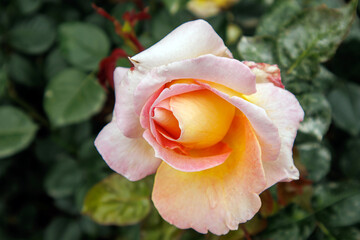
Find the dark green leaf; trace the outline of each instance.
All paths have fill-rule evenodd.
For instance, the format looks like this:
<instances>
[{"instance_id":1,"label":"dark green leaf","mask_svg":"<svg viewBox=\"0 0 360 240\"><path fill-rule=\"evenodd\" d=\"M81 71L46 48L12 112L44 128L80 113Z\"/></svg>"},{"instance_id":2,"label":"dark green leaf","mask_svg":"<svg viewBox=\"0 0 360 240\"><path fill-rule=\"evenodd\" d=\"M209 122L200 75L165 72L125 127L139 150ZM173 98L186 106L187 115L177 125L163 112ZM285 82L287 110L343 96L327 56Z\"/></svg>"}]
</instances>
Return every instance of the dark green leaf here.
<instances>
[{"instance_id":1,"label":"dark green leaf","mask_svg":"<svg viewBox=\"0 0 360 240\"><path fill-rule=\"evenodd\" d=\"M73 220L65 218L56 218L56 219L52 221L48 227L46 229L44 235L44 240L80 240L81 238L81 230L79 224Z\"/></svg>"},{"instance_id":2,"label":"dark green leaf","mask_svg":"<svg viewBox=\"0 0 360 240\"><path fill-rule=\"evenodd\" d=\"M274 39L270 37L242 37L238 45L238 49L239 53L243 59L247 61L262 62L270 64L276 64L277 62L275 54L275 39Z\"/></svg>"},{"instance_id":3,"label":"dark green leaf","mask_svg":"<svg viewBox=\"0 0 360 240\"><path fill-rule=\"evenodd\" d=\"M49 80L56 76L60 72L68 67L68 65L62 55L59 49L54 49L47 57L45 61L45 69L44 69L47 80Z\"/></svg>"},{"instance_id":4,"label":"dark green leaf","mask_svg":"<svg viewBox=\"0 0 360 240\"><path fill-rule=\"evenodd\" d=\"M63 198L74 194L76 190L81 182L82 178L81 170L76 162L72 159L68 157L65 157L58 160L51 168L46 177L45 182L45 188L48 194L54 198Z\"/></svg>"},{"instance_id":5,"label":"dark green leaf","mask_svg":"<svg viewBox=\"0 0 360 240\"><path fill-rule=\"evenodd\" d=\"M20 11L24 14L30 14L34 12L39 9L42 3L42 0L16 0L17 4L18 7Z\"/></svg>"},{"instance_id":6,"label":"dark green leaf","mask_svg":"<svg viewBox=\"0 0 360 240\"><path fill-rule=\"evenodd\" d=\"M307 68L311 66L327 60L334 54L338 46L345 36L349 29L354 16L357 1L353 0L349 5L339 10L337 9L330 9L324 6L321 6L317 8L306 10L287 24L284 29L280 34L277 43L277 51L280 63L281 66L285 69L287 74L292 74L301 78L311 78L313 75L313 71L308 71Z\"/></svg>"},{"instance_id":7,"label":"dark green leaf","mask_svg":"<svg viewBox=\"0 0 360 240\"><path fill-rule=\"evenodd\" d=\"M344 151L342 151L342 155L340 163L340 166L342 171L345 175L346 176L350 178L355 178L360 180L360 163L359 159L360 153L360 139L352 139L347 142Z\"/></svg>"},{"instance_id":8,"label":"dark green leaf","mask_svg":"<svg viewBox=\"0 0 360 240\"><path fill-rule=\"evenodd\" d=\"M318 143L307 143L296 146L299 151L301 161L305 166L308 174L308 178L313 181L318 181L322 179L330 170L331 158L331 154L329 150L324 146Z\"/></svg>"},{"instance_id":9,"label":"dark green leaf","mask_svg":"<svg viewBox=\"0 0 360 240\"><path fill-rule=\"evenodd\" d=\"M34 67L29 60L17 54L13 54L10 56L9 65L9 75L12 79L21 84L23 84L27 86L31 86L35 85L39 78L36 77L36 72Z\"/></svg>"},{"instance_id":10,"label":"dark green leaf","mask_svg":"<svg viewBox=\"0 0 360 240\"><path fill-rule=\"evenodd\" d=\"M265 35L276 36L279 32L286 24L290 20L299 13L301 12L302 8L297 0L277 0L273 5L270 11L265 14L262 18L256 30L256 35Z\"/></svg>"},{"instance_id":11,"label":"dark green leaf","mask_svg":"<svg viewBox=\"0 0 360 240\"><path fill-rule=\"evenodd\" d=\"M322 94L318 93L310 93L299 96L299 101L305 113L305 117L303 122L301 124L299 129L299 133L303 134L303 135L312 137L318 140L321 140L328 129L331 122L331 108L326 98ZM305 136L299 136L299 140L304 137Z\"/></svg>"},{"instance_id":12,"label":"dark green leaf","mask_svg":"<svg viewBox=\"0 0 360 240\"><path fill-rule=\"evenodd\" d=\"M149 212L151 207L150 196L151 189L145 181L131 182L125 178L117 174L113 174L96 185L88 192L85 200L82 213L88 215L93 219L93 220L101 224L124 225L133 224L143 220Z\"/></svg>"},{"instance_id":13,"label":"dark green leaf","mask_svg":"<svg viewBox=\"0 0 360 240\"><path fill-rule=\"evenodd\" d=\"M360 238L360 231L358 228L354 227L346 227L342 228L334 228L331 230L333 234L337 237L337 239L355 240L359 240Z\"/></svg>"},{"instance_id":14,"label":"dark green leaf","mask_svg":"<svg viewBox=\"0 0 360 240\"><path fill-rule=\"evenodd\" d=\"M355 195L347 198L338 202L330 207L329 207L317 214L317 218L325 224L332 227L337 227L350 226L360 222L360 192Z\"/></svg>"},{"instance_id":15,"label":"dark green leaf","mask_svg":"<svg viewBox=\"0 0 360 240\"><path fill-rule=\"evenodd\" d=\"M340 128L348 132L353 135L357 135L360 130L360 86L352 83L347 83L346 85L340 86L330 92L328 98L332 108L333 114L334 123Z\"/></svg>"},{"instance_id":16,"label":"dark green leaf","mask_svg":"<svg viewBox=\"0 0 360 240\"><path fill-rule=\"evenodd\" d=\"M84 70L93 70L97 69L99 63L102 59L108 55L110 48L110 43L108 38L103 31L103 30L94 25L88 23L73 22L61 24L59 28L60 42L60 48L63 55L67 61L75 66Z\"/></svg>"},{"instance_id":17,"label":"dark green leaf","mask_svg":"<svg viewBox=\"0 0 360 240\"><path fill-rule=\"evenodd\" d=\"M52 124L57 127L86 120L94 114L100 111L105 100L105 93L102 87L98 83L96 79L93 75L88 75L76 69L66 69L54 77L50 82L45 92L44 106L45 110L49 117Z\"/></svg>"},{"instance_id":18,"label":"dark green leaf","mask_svg":"<svg viewBox=\"0 0 360 240\"><path fill-rule=\"evenodd\" d=\"M316 211L320 211L326 209L324 208L330 207L339 202L357 195L360 193L360 187L358 183L354 182L329 182L324 184L317 186L314 191L313 207Z\"/></svg>"},{"instance_id":19,"label":"dark green leaf","mask_svg":"<svg viewBox=\"0 0 360 240\"><path fill-rule=\"evenodd\" d=\"M7 82L7 75L4 69L2 68L0 68L0 99L5 95L5 91Z\"/></svg>"},{"instance_id":20,"label":"dark green leaf","mask_svg":"<svg viewBox=\"0 0 360 240\"><path fill-rule=\"evenodd\" d=\"M54 24L47 16L38 15L28 20L25 20L17 24L13 27L9 33L9 43L16 49L25 53L32 54L39 54L45 52L53 43L55 39L56 34Z\"/></svg>"},{"instance_id":21,"label":"dark green leaf","mask_svg":"<svg viewBox=\"0 0 360 240\"><path fill-rule=\"evenodd\" d=\"M24 149L30 144L34 137L37 130L37 126L32 121L25 113L18 109L14 107L8 106L2 106L0 109L0 158L6 157L16 153Z\"/></svg>"}]
</instances>

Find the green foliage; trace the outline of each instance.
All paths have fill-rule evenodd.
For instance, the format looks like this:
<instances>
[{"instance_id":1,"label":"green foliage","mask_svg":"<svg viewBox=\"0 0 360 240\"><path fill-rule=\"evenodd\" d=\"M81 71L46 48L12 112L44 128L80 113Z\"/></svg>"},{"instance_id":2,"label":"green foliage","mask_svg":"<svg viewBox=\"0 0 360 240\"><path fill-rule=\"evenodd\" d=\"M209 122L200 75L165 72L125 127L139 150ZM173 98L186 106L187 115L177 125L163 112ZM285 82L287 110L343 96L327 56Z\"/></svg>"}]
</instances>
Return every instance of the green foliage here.
<instances>
[{"instance_id":1,"label":"green foliage","mask_svg":"<svg viewBox=\"0 0 360 240\"><path fill-rule=\"evenodd\" d=\"M107 56L109 52L110 48L109 40L105 33L99 28L95 26L95 25L77 22L73 22L60 25L59 30L60 48L63 55L68 62L72 64L76 67L85 70L91 70L96 69L101 59Z\"/></svg>"},{"instance_id":2,"label":"green foliage","mask_svg":"<svg viewBox=\"0 0 360 240\"><path fill-rule=\"evenodd\" d=\"M29 19L25 19L17 24L10 30L9 35L9 43L16 49L22 52L29 54L39 54L45 52L54 43L56 34L55 27L52 20L45 16L41 15L37 15Z\"/></svg>"},{"instance_id":3,"label":"green foliage","mask_svg":"<svg viewBox=\"0 0 360 240\"><path fill-rule=\"evenodd\" d=\"M338 127L346 131L355 136L360 132L360 86L355 84L349 83L338 87L334 89L330 92L328 97L332 107L333 112L332 117L333 115L334 122Z\"/></svg>"},{"instance_id":4,"label":"green foliage","mask_svg":"<svg viewBox=\"0 0 360 240\"><path fill-rule=\"evenodd\" d=\"M137 53L115 31L114 24L93 10L89 0L66 1L54 0L2 0L0 4L0 189L0 239L13 239L78 240L82 239L151 240L241 240L249 233L254 240L314 240L329 239L360 240L359 224L360 178L359 152L360 144L360 73L360 25L358 0L347 1L341 0L242 0L207 20L228 45L235 58L247 61L263 62L280 66L284 86L298 98L306 114L296 138L294 152L295 163L300 170L300 180L271 187L267 197L262 197L263 206L268 213L262 211L251 220L225 236L203 235L191 230L181 230L163 220L150 201L153 175L139 182L132 182L112 172L94 147L94 139L103 126L111 120L114 101L112 89L104 90L98 83L99 63L115 48L124 49L131 56ZM196 17L186 9L187 0L144 1L152 19L137 22L134 30L141 44L147 49L179 25ZM123 13L139 9L135 1L110 1L94 1L123 24ZM131 67L126 57L116 61L116 66ZM231 39L229 25L236 28L241 36Z\"/></svg>"},{"instance_id":5,"label":"green foliage","mask_svg":"<svg viewBox=\"0 0 360 240\"><path fill-rule=\"evenodd\" d=\"M146 217L151 208L150 197L151 189L146 181L130 182L125 178L117 174L113 174L93 187L88 193L85 199L84 206L82 212L93 218L96 222L104 224L120 225L125 225L137 223Z\"/></svg>"},{"instance_id":6,"label":"green foliage","mask_svg":"<svg viewBox=\"0 0 360 240\"><path fill-rule=\"evenodd\" d=\"M88 75L79 70L70 68L64 70L55 76L50 82L45 92L44 101L44 107L53 125L57 127L85 120L102 109L102 107L105 100L105 93L101 86L97 83L95 78L92 74Z\"/></svg>"},{"instance_id":7,"label":"green foliage","mask_svg":"<svg viewBox=\"0 0 360 240\"><path fill-rule=\"evenodd\" d=\"M22 111L14 107L8 106L2 106L0 109L0 158L6 157L11 155L22 150L28 146L31 142L35 136L36 132L38 128L26 114Z\"/></svg>"}]
</instances>

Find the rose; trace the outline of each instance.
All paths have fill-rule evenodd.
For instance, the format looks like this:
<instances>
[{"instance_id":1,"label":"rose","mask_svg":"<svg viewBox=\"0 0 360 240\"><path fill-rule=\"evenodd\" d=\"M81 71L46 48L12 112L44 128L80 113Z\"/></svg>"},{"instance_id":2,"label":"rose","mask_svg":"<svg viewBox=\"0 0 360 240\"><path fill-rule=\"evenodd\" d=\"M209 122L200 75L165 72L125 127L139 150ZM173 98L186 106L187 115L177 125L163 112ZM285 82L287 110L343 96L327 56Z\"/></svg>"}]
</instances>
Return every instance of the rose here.
<instances>
[{"instance_id":1,"label":"rose","mask_svg":"<svg viewBox=\"0 0 360 240\"><path fill-rule=\"evenodd\" d=\"M233 5L239 1L240 0L190 0L187 4L187 9L197 16L200 17L205 18L209 17L214 16L219 13L221 9L225 9Z\"/></svg>"},{"instance_id":2,"label":"rose","mask_svg":"<svg viewBox=\"0 0 360 240\"><path fill-rule=\"evenodd\" d=\"M156 172L152 199L161 216L170 223L180 228L192 228L201 233L212 232L216 234L224 234L231 230L237 229L238 224L250 220L259 209L261 204L259 194L277 182L298 179L299 173L292 161L292 146L300 122L303 118L303 111L295 97L289 92L283 89L279 70L276 65L250 62L242 62L235 60L220 38L206 21L200 20L183 24L155 45L131 58L134 68L128 69L119 67L115 71L115 86L116 100L113 119L100 133L95 141L96 147L109 166L117 172L134 181Z\"/></svg>"}]
</instances>

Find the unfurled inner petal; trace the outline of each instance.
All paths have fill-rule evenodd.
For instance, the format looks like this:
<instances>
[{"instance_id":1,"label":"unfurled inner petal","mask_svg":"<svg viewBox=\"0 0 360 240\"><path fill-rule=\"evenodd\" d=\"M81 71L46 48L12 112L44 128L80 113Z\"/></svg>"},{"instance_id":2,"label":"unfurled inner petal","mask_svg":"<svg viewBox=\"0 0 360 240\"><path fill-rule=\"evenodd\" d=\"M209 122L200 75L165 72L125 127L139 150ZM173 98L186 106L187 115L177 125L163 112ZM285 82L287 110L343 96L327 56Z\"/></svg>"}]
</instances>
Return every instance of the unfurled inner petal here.
<instances>
[{"instance_id":1,"label":"unfurled inner petal","mask_svg":"<svg viewBox=\"0 0 360 240\"><path fill-rule=\"evenodd\" d=\"M168 133L171 138L176 139L180 137L181 131L179 127L179 123L171 111L168 110L163 108L155 108L154 111L154 118L153 116L154 121Z\"/></svg>"},{"instance_id":2,"label":"unfurled inner petal","mask_svg":"<svg viewBox=\"0 0 360 240\"><path fill-rule=\"evenodd\" d=\"M234 116L235 110L234 106L210 91L206 90L201 90L170 97L170 108L173 114L179 123L181 131L180 137L176 140L186 147L196 149L209 147L221 141L228 131ZM178 130L171 130L170 132L175 132ZM170 119L169 114L168 117Z\"/></svg>"}]
</instances>

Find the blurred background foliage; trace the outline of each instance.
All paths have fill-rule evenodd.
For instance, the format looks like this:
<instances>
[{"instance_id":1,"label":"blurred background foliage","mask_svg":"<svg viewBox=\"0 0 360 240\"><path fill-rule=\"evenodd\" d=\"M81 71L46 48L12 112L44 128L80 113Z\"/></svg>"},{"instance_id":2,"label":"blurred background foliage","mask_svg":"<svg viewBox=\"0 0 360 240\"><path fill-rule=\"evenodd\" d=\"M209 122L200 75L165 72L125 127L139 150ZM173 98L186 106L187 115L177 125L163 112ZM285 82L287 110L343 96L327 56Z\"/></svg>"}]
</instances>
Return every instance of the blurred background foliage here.
<instances>
[{"instance_id":1,"label":"blurred background foliage","mask_svg":"<svg viewBox=\"0 0 360 240\"><path fill-rule=\"evenodd\" d=\"M155 240L192 239L225 240L247 239L300 240L305 239L360 240L360 26L358 1L326 0L241 0L232 4L224 4L207 19L238 59L276 64L281 68L284 86L296 95L305 111L305 119L299 130L294 150L294 159L301 172L301 180L289 183L280 183L261 194L263 206L255 218L225 236L202 235L190 230L179 230L162 220L153 206L151 200L152 176L138 182L130 182L121 176L112 173L93 146L94 137L110 119L114 100L110 74L114 66L131 66L125 58L155 43L180 24L198 17L188 10L188 0L151 0L145 1L105 0L92 2L88 0L0 0L0 232L0 240L29 239L59 240L106 239L126 240L135 239ZM134 13L146 13L143 17Z\"/></svg>"}]
</instances>

